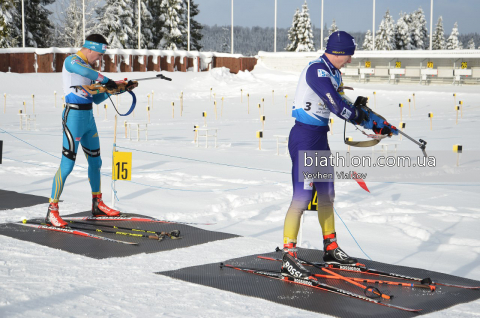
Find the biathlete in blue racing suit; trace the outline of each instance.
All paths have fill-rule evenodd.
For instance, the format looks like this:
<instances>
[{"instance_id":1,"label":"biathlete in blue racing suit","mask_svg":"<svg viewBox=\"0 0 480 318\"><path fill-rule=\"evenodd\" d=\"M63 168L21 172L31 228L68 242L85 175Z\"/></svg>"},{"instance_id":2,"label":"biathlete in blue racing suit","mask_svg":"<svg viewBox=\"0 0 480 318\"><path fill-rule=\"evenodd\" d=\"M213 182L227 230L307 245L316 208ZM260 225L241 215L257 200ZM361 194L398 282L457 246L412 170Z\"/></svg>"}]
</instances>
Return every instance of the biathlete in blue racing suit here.
<instances>
[{"instance_id":1,"label":"biathlete in blue racing suit","mask_svg":"<svg viewBox=\"0 0 480 318\"><path fill-rule=\"evenodd\" d=\"M92 66L97 61L101 59L107 47L107 42L105 38L97 33L88 36L81 50L65 59L62 73L65 98L65 108L62 115L63 135L63 148L60 166L53 180L52 191L46 220L48 224L59 227L64 227L68 224L59 216L58 203L64 187L66 179L73 169L75 162L79 145L81 145L88 162L88 176L93 197L92 212L94 216L119 216L120 212L107 207L102 200L100 171L102 164L100 153L100 143L97 129L93 114L92 103L99 104L108 98L107 93L92 95L85 90L72 87L73 86L89 85L98 82L103 84L110 89L115 89L118 84L94 70Z\"/></svg>"}]
</instances>

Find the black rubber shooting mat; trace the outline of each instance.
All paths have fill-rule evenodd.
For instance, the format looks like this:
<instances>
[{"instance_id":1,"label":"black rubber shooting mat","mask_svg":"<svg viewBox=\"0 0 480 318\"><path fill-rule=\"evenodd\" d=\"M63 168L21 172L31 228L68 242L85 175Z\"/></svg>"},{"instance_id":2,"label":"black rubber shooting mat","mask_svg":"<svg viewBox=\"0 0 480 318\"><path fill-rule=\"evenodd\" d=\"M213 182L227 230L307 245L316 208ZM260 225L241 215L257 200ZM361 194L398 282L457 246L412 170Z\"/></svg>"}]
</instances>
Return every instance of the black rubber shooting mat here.
<instances>
[{"instance_id":1,"label":"black rubber shooting mat","mask_svg":"<svg viewBox=\"0 0 480 318\"><path fill-rule=\"evenodd\" d=\"M87 232L89 233L114 239L139 243L139 245L129 245L70 234L28 227L14 223L0 224L0 235L8 236L20 240L27 241L73 253L86 256L97 259L101 259L115 257L125 257L142 253L152 253L187 247L214 241L238 237L237 235L230 234L205 230L187 225L172 223L163 223L120 221L94 221L90 223L101 224L106 224L145 230L169 232L175 230L180 230L181 239L173 240L167 237L160 241L108 233ZM62 215L63 217L72 216L91 216L90 211L67 215ZM135 214L129 214L129 216L145 217L146 216ZM120 231L134 233L136 232L122 230L117 230ZM108 228L98 227L107 230Z\"/></svg>"},{"instance_id":2,"label":"black rubber shooting mat","mask_svg":"<svg viewBox=\"0 0 480 318\"><path fill-rule=\"evenodd\" d=\"M29 207L35 205L49 202L49 198L45 197L27 194L20 193L12 191L2 190L0 188L0 210L9 210L17 208Z\"/></svg>"},{"instance_id":3,"label":"black rubber shooting mat","mask_svg":"<svg viewBox=\"0 0 480 318\"><path fill-rule=\"evenodd\" d=\"M441 286L436 285L436 291L432 292L425 289L419 289L381 284L377 286L382 292L395 296L390 300L381 300L383 302L415 309L423 309L418 313L406 312L342 295L252 274L225 267L221 269L218 263L184 268L178 270L155 273L170 277L243 295L255 297L290 306L314 312L340 317L412 317L441 310L458 304L472 301L480 298L480 290L472 290ZM431 277L434 281L472 286L480 286L480 282L426 270L392 265L360 259L358 260L371 268L422 278ZM231 265L257 269L280 270L281 262L259 259L256 254L223 262ZM359 294L363 295L363 289L341 280L318 278L322 282ZM317 250L299 249L299 257L312 261L321 261L322 252ZM339 271L334 271L344 276L379 279L402 282L412 282L405 280ZM274 252L260 255L281 258L281 253ZM325 274L318 268L306 267L314 273Z\"/></svg>"}]
</instances>

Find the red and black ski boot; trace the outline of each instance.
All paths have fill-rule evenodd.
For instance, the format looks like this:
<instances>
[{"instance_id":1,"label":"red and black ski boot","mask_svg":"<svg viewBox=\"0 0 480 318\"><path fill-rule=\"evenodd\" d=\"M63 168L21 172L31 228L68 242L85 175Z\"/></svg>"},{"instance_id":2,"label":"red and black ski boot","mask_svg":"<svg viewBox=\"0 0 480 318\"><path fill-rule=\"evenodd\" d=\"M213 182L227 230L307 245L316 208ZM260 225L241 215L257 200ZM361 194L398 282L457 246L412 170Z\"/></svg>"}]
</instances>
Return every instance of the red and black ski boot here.
<instances>
[{"instance_id":1,"label":"red and black ski boot","mask_svg":"<svg viewBox=\"0 0 480 318\"><path fill-rule=\"evenodd\" d=\"M60 217L59 212L58 203L51 202L48 207L48 211L45 219L45 223L52 226L64 228L69 224L66 222Z\"/></svg>"},{"instance_id":2,"label":"red and black ski boot","mask_svg":"<svg viewBox=\"0 0 480 318\"><path fill-rule=\"evenodd\" d=\"M104 216L111 217L117 217L121 215L122 214L118 211L108 207L103 201L102 198L102 194L97 194L99 195L93 195L92 204L92 215L96 217L101 216L106 217Z\"/></svg>"},{"instance_id":3,"label":"red and black ski boot","mask_svg":"<svg viewBox=\"0 0 480 318\"><path fill-rule=\"evenodd\" d=\"M326 263L335 264L357 264L357 259L351 257L347 254L338 246L336 237L336 233L331 233L333 234L324 235L324 256L323 258Z\"/></svg>"},{"instance_id":4,"label":"red and black ski boot","mask_svg":"<svg viewBox=\"0 0 480 318\"><path fill-rule=\"evenodd\" d=\"M297 258L297 254L296 243L292 243L284 244L281 273L284 276L290 276L296 278L301 278L306 279L311 276L311 272L306 269L299 261Z\"/></svg>"}]
</instances>

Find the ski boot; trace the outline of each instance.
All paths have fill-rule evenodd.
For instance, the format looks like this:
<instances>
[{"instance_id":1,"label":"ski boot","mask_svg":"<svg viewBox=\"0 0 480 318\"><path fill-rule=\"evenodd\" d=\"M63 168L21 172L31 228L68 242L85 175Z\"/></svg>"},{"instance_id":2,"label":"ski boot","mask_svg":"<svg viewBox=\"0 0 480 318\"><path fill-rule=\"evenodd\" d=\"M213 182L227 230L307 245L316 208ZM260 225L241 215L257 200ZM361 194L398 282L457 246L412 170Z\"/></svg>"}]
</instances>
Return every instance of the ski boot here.
<instances>
[{"instance_id":1,"label":"ski boot","mask_svg":"<svg viewBox=\"0 0 480 318\"><path fill-rule=\"evenodd\" d=\"M102 194L100 193L101 194L93 195L92 204L92 215L95 217L101 216L106 217L104 216L111 217L116 217L120 216L120 212L116 210L110 208L103 202L102 198Z\"/></svg>"},{"instance_id":2,"label":"ski boot","mask_svg":"<svg viewBox=\"0 0 480 318\"><path fill-rule=\"evenodd\" d=\"M287 243L289 244L284 244L284 248L282 262L281 274L284 276L290 276L295 278L299 278L308 279L311 275L310 271L309 271L301 264L297 258L297 254L296 243Z\"/></svg>"},{"instance_id":3,"label":"ski boot","mask_svg":"<svg viewBox=\"0 0 480 318\"><path fill-rule=\"evenodd\" d=\"M326 263L335 264L356 264L358 259L353 258L348 255L338 246L336 237L336 233L331 233L333 234L324 235L324 256L323 258Z\"/></svg>"},{"instance_id":4,"label":"ski boot","mask_svg":"<svg viewBox=\"0 0 480 318\"><path fill-rule=\"evenodd\" d=\"M69 224L63 220L59 215L59 212L58 203L51 202L48 207L48 211L45 219L45 223L52 226L64 228Z\"/></svg>"}]
</instances>

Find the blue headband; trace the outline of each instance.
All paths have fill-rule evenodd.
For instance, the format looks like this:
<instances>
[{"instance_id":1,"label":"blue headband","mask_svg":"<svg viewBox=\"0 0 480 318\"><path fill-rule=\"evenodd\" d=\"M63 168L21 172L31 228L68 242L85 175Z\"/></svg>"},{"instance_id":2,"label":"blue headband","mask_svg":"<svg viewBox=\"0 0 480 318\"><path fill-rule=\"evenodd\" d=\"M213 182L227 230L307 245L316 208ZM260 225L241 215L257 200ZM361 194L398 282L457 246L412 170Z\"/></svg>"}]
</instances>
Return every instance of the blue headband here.
<instances>
[{"instance_id":1,"label":"blue headband","mask_svg":"<svg viewBox=\"0 0 480 318\"><path fill-rule=\"evenodd\" d=\"M338 31L331 34L328 40L327 45L325 52L330 54L337 55L353 55L355 51L356 45L354 38L346 32L342 31Z\"/></svg>"},{"instance_id":2,"label":"blue headband","mask_svg":"<svg viewBox=\"0 0 480 318\"><path fill-rule=\"evenodd\" d=\"M86 40L84 45L83 46L83 47L100 53L104 54L107 48L107 46L108 45Z\"/></svg>"}]
</instances>

